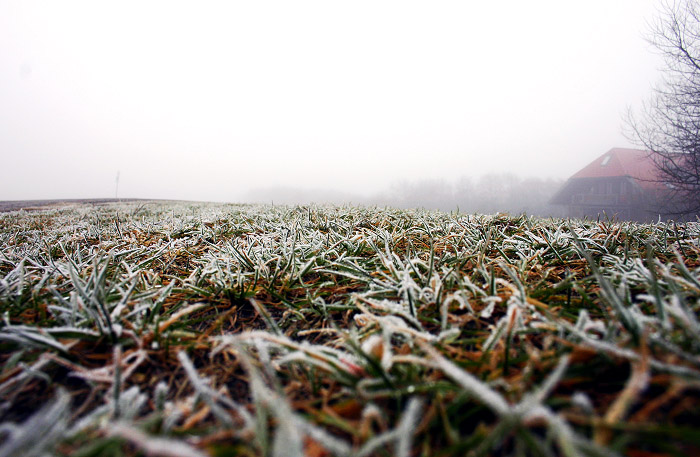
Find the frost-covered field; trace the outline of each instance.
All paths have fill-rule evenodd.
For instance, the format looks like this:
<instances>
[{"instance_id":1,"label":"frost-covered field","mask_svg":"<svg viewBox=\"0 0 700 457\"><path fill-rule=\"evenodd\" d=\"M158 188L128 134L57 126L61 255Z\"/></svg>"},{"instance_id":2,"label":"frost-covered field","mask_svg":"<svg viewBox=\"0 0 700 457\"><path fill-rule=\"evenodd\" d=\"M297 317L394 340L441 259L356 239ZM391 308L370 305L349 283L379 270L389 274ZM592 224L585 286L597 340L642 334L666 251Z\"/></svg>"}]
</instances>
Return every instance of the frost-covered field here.
<instances>
[{"instance_id":1,"label":"frost-covered field","mask_svg":"<svg viewBox=\"0 0 700 457\"><path fill-rule=\"evenodd\" d=\"M351 207L278 207L134 202L97 207L77 206L0 215L0 455L145 455L178 456L219 455L279 456L626 455L637 457L700 454L700 226L688 225L578 222Z\"/></svg>"}]
</instances>

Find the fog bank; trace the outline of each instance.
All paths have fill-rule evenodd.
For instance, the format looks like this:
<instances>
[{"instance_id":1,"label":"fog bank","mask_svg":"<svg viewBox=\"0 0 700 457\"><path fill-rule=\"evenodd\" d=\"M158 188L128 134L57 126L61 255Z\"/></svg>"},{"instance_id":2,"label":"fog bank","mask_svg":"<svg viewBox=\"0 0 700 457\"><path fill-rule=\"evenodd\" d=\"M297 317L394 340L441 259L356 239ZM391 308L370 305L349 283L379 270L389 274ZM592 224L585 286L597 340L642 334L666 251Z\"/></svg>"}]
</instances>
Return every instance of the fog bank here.
<instances>
[{"instance_id":1,"label":"fog bank","mask_svg":"<svg viewBox=\"0 0 700 457\"><path fill-rule=\"evenodd\" d=\"M347 204L373 206L388 206L402 208L418 208L488 214L502 212L513 214L525 214L545 217L563 215L563 208L549 204L549 200L563 184L563 180L535 178L523 178L510 174L488 174L475 179L463 177L454 182L438 179L420 180L416 181L406 180L394 183L385 190L368 195L345 193L322 188L278 187L263 187L252 190L243 197L242 201L248 203L299 204Z\"/></svg>"}]
</instances>

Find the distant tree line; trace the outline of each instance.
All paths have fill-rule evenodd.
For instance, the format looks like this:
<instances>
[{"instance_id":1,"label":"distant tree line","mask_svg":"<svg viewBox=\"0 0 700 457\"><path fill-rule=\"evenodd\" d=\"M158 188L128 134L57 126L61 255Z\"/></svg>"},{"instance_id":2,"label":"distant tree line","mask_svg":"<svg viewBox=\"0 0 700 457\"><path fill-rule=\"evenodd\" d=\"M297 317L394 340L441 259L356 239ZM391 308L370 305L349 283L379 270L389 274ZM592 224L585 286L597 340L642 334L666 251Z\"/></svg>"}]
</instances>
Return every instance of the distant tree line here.
<instances>
[{"instance_id":1,"label":"distant tree line","mask_svg":"<svg viewBox=\"0 0 700 457\"><path fill-rule=\"evenodd\" d=\"M539 216L563 216L563 207L549 205L549 200L564 182L560 180L533 178L520 178L511 174L490 174L475 179L464 177L453 183L439 179L398 182L386 190L369 196L362 196L325 189L306 189L287 187L272 187L252 190L243 198L245 202L292 204L327 203L388 206L402 208L419 208L490 214L502 212L513 214L523 214Z\"/></svg>"},{"instance_id":2,"label":"distant tree line","mask_svg":"<svg viewBox=\"0 0 700 457\"><path fill-rule=\"evenodd\" d=\"M549 204L549 200L564 182L560 180L533 178L521 178L511 174L489 174L475 179L464 177L452 184L442 180L428 180L397 183L386 193L377 195L375 204L384 204L403 208L418 207L448 211L458 210L462 212L491 214L500 212L541 216L562 216L563 208Z\"/></svg>"}]
</instances>

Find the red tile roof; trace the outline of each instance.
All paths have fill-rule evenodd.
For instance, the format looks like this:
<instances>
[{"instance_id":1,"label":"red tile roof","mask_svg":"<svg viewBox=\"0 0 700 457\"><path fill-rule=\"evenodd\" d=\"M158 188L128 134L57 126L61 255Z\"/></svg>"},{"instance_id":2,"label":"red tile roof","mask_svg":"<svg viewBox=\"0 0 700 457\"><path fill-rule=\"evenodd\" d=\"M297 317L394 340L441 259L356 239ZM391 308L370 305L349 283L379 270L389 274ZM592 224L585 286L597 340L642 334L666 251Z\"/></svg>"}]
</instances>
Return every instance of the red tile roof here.
<instances>
[{"instance_id":1,"label":"red tile roof","mask_svg":"<svg viewBox=\"0 0 700 457\"><path fill-rule=\"evenodd\" d=\"M648 151L633 149L617 148L613 148L576 173L570 178L593 178L627 176L636 179L641 187L649 189L656 189L662 186L662 183L658 181L656 167Z\"/></svg>"}]
</instances>

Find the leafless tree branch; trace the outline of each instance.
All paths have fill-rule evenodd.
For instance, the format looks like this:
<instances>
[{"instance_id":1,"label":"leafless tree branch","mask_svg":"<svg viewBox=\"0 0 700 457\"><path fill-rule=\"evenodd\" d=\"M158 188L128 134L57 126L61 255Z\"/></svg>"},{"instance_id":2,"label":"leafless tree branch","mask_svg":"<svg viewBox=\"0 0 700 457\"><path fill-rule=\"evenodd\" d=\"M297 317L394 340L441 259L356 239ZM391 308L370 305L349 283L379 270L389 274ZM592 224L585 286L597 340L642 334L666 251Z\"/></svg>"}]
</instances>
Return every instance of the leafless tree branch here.
<instances>
[{"instance_id":1,"label":"leafless tree branch","mask_svg":"<svg viewBox=\"0 0 700 457\"><path fill-rule=\"evenodd\" d=\"M664 1L658 19L650 25L649 41L663 56L665 64L663 81L655 88L653 95L646 101L638 114L628 112L626 123L631 137L651 152L658 171L658 180L668 188L668 195L664 203L667 214L700 214L700 5L698 0Z\"/></svg>"}]
</instances>

